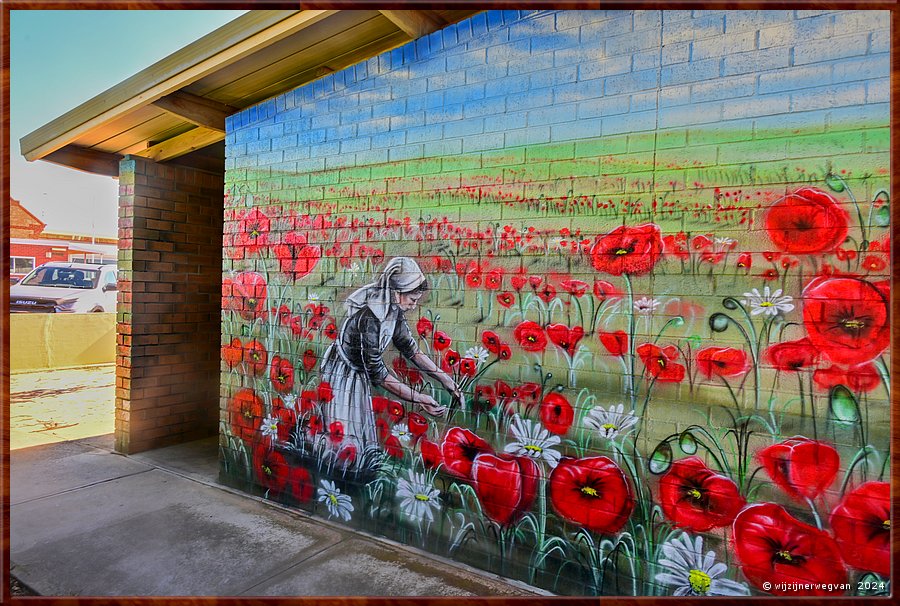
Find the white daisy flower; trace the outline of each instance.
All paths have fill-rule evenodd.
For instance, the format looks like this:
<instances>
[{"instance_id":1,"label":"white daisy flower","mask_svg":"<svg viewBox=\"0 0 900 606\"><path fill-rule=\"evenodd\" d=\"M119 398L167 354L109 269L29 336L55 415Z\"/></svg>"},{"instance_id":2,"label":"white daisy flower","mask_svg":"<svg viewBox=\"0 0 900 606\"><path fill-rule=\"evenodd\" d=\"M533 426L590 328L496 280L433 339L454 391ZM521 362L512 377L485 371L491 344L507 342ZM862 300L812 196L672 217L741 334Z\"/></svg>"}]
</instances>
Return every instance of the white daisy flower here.
<instances>
[{"instance_id":1,"label":"white daisy flower","mask_svg":"<svg viewBox=\"0 0 900 606\"><path fill-rule=\"evenodd\" d=\"M283 403L286 408L296 410L296 404L297 396L293 394L286 394L281 397Z\"/></svg>"},{"instance_id":2,"label":"white daisy flower","mask_svg":"<svg viewBox=\"0 0 900 606\"><path fill-rule=\"evenodd\" d=\"M329 514L329 518L336 517L343 519L345 521L350 521L352 513L354 509L351 499L348 495L343 495L333 482L322 479L317 492L318 497L317 502L325 504Z\"/></svg>"},{"instance_id":3,"label":"white daisy flower","mask_svg":"<svg viewBox=\"0 0 900 606\"><path fill-rule=\"evenodd\" d=\"M430 523L435 519L433 511L440 508L439 492L432 484L424 473L419 473L409 470L407 478L399 478L397 486L397 497L401 498L400 507L404 514L420 523L424 520Z\"/></svg>"},{"instance_id":4,"label":"white daisy flower","mask_svg":"<svg viewBox=\"0 0 900 606\"><path fill-rule=\"evenodd\" d=\"M307 298L309 303L315 303L319 301L320 297L319 293L311 292L310 291Z\"/></svg>"},{"instance_id":5,"label":"white daisy flower","mask_svg":"<svg viewBox=\"0 0 900 606\"><path fill-rule=\"evenodd\" d=\"M552 434L539 423L519 417L519 415L515 415L510 426L516 441L506 445L503 452L512 453L519 456L524 456L545 461L551 468L555 468L561 457L560 453L552 448L561 442L561 437Z\"/></svg>"},{"instance_id":6,"label":"white daisy flower","mask_svg":"<svg viewBox=\"0 0 900 606\"><path fill-rule=\"evenodd\" d=\"M644 315L649 315L655 312L660 303L658 300L645 297L642 298L634 302L634 310L638 313Z\"/></svg>"},{"instance_id":7,"label":"white daisy flower","mask_svg":"<svg viewBox=\"0 0 900 606\"><path fill-rule=\"evenodd\" d=\"M278 419L271 416L267 416L262 420L261 430L261 434L265 437L270 437L274 438L277 436L278 428Z\"/></svg>"},{"instance_id":8,"label":"white daisy flower","mask_svg":"<svg viewBox=\"0 0 900 606\"><path fill-rule=\"evenodd\" d=\"M714 237L714 244L721 248L725 248L730 246L737 241L733 239L728 237Z\"/></svg>"},{"instance_id":9,"label":"white daisy flower","mask_svg":"<svg viewBox=\"0 0 900 606\"><path fill-rule=\"evenodd\" d=\"M792 311L795 307L792 302L792 297L786 295L782 297L782 290L778 289L771 293L769 286L765 286L763 290L762 295L756 287L749 292L743 293L745 298L742 303L750 306L752 316L762 315L775 316L782 312L786 313Z\"/></svg>"},{"instance_id":10,"label":"white daisy flower","mask_svg":"<svg viewBox=\"0 0 900 606\"><path fill-rule=\"evenodd\" d=\"M611 405L608 410L600 406L595 407L583 418L583 424L587 427L597 431L601 436L611 440L615 438L619 435L623 435L631 431L638 422L638 418L632 414L624 412L624 405L621 403L617 405Z\"/></svg>"},{"instance_id":11,"label":"white daisy flower","mask_svg":"<svg viewBox=\"0 0 900 606\"><path fill-rule=\"evenodd\" d=\"M659 583L672 587L674 596L749 596L749 590L745 584L721 577L727 570L726 564L715 562L715 551L709 551L703 555L703 539L699 536L692 540L686 532L679 537L668 541L662 547L663 558L659 560L659 565L667 571L656 575L655 580Z\"/></svg>"},{"instance_id":12,"label":"white daisy flower","mask_svg":"<svg viewBox=\"0 0 900 606\"><path fill-rule=\"evenodd\" d=\"M409 444L413 438L413 434L409 431L408 424L404 422L395 424L392 428L392 435L394 436L405 446Z\"/></svg>"},{"instance_id":13,"label":"white daisy flower","mask_svg":"<svg viewBox=\"0 0 900 606\"><path fill-rule=\"evenodd\" d=\"M464 357L471 358L475 360L477 366L479 367L487 361L490 355L487 349L481 346L476 346L471 348L466 351Z\"/></svg>"}]
</instances>

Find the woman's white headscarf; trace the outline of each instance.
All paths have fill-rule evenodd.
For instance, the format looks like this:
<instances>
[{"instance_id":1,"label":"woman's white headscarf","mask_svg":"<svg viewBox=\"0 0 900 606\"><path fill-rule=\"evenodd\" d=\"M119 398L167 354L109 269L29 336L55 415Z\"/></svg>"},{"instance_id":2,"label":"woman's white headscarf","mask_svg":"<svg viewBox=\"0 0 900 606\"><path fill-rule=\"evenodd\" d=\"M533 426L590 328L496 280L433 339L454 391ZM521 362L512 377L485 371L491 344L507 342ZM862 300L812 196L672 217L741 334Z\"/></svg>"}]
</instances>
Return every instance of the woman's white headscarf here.
<instances>
[{"instance_id":1,"label":"woman's white headscarf","mask_svg":"<svg viewBox=\"0 0 900 606\"><path fill-rule=\"evenodd\" d=\"M369 307L377 318L382 321L387 317L394 302L394 293L407 293L416 289L427 279L418 265L413 259L406 257L395 257L388 262L377 282L366 285L349 295L345 303L351 315L365 307Z\"/></svg>"}]
</instances>

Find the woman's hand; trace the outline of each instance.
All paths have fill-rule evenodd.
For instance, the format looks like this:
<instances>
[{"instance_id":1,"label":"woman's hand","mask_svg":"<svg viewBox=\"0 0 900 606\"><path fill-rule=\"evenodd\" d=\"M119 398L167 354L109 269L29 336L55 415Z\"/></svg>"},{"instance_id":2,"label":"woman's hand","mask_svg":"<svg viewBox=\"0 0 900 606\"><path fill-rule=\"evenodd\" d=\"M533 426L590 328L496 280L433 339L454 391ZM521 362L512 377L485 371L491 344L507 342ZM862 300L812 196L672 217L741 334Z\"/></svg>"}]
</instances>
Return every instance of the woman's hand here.
<instances>
[{"instance_id":1,"label":"woman's hand","mask_svg":"<svg viewBox=\"0 0 900 606\"><path fill-rule=\"evenodd\" d=\"M439 405L435 399L426 394L419 394L417 401L423 408L428 413L433 416L440 416L444 415L446 411L446 407Z\"/></svg>"}]
</instances>

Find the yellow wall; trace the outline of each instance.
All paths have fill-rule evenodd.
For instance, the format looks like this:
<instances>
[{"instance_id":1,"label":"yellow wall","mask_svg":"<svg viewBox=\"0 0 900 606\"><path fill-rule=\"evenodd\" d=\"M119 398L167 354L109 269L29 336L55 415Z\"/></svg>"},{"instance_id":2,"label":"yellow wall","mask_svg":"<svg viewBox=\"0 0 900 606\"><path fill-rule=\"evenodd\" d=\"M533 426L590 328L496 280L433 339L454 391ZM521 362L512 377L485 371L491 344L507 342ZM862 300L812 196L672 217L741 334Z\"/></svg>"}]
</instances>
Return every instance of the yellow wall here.
<instances>
[{"instance_id":1,"label":"yellow wall","mask_svg":"<svg viewBox=\"0 0 900 606\"><path fill-rule=\"evenodd\" d=\"M115 313L93 313L89 314L10 314L10 372L110 363L115 362L116 318Z\"/></svg>"}]
</instances>

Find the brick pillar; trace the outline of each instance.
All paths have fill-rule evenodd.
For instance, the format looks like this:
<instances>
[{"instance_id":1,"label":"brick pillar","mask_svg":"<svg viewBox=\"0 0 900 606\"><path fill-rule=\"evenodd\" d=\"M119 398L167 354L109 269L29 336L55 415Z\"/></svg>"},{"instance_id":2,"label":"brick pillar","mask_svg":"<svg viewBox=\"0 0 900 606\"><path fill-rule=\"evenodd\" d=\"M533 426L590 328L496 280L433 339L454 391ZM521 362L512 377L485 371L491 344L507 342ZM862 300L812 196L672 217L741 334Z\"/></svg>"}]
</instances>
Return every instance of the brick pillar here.
<instances>
[{"instance_id":1,"label":"brick pillar","mask_svg":"<svg viewBox=\"0 0 900 606\"><path fill-rule=\"evenodd\" d=\"M221 283L224 176L183 167L159 164L140 157L126 156L120 165L119 206L119 287L117 316L116 451L133 453L217 434L218 425Z\"/></svg>"}]
</instances>

